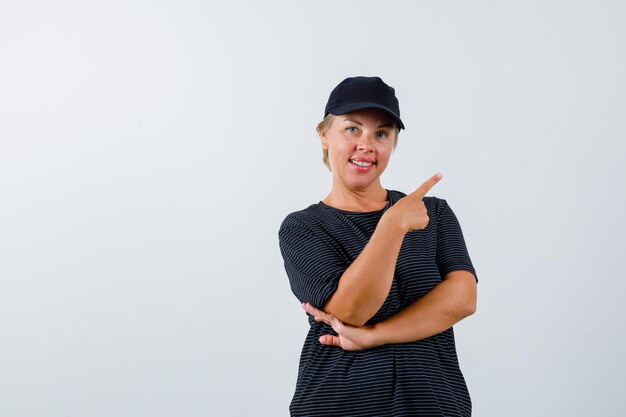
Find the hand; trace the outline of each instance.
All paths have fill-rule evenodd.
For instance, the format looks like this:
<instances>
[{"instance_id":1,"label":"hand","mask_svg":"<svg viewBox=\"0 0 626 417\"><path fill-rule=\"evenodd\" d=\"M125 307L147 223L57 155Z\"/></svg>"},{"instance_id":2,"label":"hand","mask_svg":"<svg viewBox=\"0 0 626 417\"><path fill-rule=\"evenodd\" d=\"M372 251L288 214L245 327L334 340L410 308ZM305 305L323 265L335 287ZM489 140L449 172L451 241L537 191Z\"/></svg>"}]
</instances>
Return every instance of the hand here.
<instances>
[{"instance_id":1,"label":"hand","mask_svg":"<svg viewBox=\"0 0 626 417\"><path fill-rule=\"evenodd\" d=\"M316 308L309 303L302 304L303 309L313 316L317 322L323 322L331 326L338 336L330 335L324 335L319 338L321 344L340 347L345 350L350 351L357 351L377 346L374 342L372 328L369 326L356 327L345 324L331 314L327 313Z\"/></svg>"},{"instance_id":2,"label":"hand","mask_svg":"<svg viewBox=\"0 0 626 417\"><path fill-rule=\"evenodd\" d=\"M386 211L383 217L393 222L401 227L405 232L424 229L428 225L429 219L426 208L422 200L425 195L442 177L442 173L437 173L432 177L421 185L416 191L402 198Z\"/></svg>"}]
</instances>

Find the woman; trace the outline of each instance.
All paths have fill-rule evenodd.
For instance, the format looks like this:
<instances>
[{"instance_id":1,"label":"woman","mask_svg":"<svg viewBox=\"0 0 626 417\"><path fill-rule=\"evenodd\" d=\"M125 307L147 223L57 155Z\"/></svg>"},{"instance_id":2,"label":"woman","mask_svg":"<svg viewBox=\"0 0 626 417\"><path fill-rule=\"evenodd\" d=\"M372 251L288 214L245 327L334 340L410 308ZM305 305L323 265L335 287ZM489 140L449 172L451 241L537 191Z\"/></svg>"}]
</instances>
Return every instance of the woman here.
<instances>
[{"instance_id":1,"label":"woman","mask_svg":"<svg viewBox=\"0 0 626 417\"><path fill-rule=\"evenodd\" d=\"M318 127L325 162L332 173L332 190L322 201L287 216L280 227L279 243L292 290L309 314L310 329L302 351L295 393L290 408L291 416L471 416L471 400L458 364L452 326L475 311L477 279L456 217L445 200L424 196L442 177L438 173L409 195L383 188L380 181L403 125L394 89L377 77L352 77L343 81L331 93L323 120Z\"/></svg>"}]
</instances>

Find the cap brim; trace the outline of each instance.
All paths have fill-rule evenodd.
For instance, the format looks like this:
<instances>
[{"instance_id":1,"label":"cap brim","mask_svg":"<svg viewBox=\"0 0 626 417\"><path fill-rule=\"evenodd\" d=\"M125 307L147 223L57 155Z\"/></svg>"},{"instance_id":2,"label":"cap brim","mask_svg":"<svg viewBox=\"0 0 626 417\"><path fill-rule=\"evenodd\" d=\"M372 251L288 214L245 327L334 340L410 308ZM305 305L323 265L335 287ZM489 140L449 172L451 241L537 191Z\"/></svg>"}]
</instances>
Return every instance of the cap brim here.
<instances>
[{"instance_id":1,"label":"cap brim","mask_svg":"<svg viewBox=\"0 0 626 417\"><path fill-rule=\"evenodd\" d=\"M361 103L352 103L337 107L329 109L325 116L329 113L336 115L341 115L349 113L356 111L361 110L372 108L382 110L391 115L398 124L401 129L405 129L405 127L399 116L392 111L388 108L377 103L365 102Z\"/></svg>"}]
</instances>

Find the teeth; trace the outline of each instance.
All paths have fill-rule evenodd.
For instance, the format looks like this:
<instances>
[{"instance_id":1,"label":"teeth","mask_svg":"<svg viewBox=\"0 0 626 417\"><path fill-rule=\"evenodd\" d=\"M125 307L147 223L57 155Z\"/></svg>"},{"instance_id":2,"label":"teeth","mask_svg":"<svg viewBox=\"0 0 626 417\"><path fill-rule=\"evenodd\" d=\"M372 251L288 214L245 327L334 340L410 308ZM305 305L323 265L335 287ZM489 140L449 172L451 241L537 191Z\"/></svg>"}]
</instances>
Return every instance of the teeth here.
<instances>
[{"instance_id":1,"label":"teeth","mask_svg":"<svg viewBox=\"0 0 626 417\"><path fill-rule=\"evenodd\" d=\"M359 161L351 160L352 163L359 166L366 167L370 166L373 164L370 162Z\"/></svg>"}]
</instances>

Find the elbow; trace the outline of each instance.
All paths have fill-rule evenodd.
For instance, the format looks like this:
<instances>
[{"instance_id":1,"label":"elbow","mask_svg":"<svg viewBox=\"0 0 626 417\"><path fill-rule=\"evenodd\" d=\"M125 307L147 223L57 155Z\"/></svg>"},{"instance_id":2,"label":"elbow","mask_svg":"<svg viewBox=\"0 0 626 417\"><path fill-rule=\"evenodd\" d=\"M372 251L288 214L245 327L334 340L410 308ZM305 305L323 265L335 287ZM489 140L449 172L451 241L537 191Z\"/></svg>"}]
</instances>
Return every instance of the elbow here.
<instances>
[{"instance_id":1,"label":"elbow","mask_svg":"<svg viewBox=\"0 0 626 417\"><path fill-rule=\"evenodd\" d=\"M459 312L461 317L461 319L468 317L476 313L477 307L476 299L474 297L473 299L467 300L461 307Z\"/></svg>"},{"instance_id":2,"label":"elbow","mask_svg":"<svg viewBox=\"0 0 626 417\"><path fill-rule=\"evenodd\" d=\"M468 317L476 313L476 305L475 303L472 305L467 307L466 311L465 312L465 317Z\"/></svg>"},{"instance_id":3,"label":"elbow","mask_svg":"<svg viewBox=\"0 0 626 417\"><path fill-rule=\"evenodd\" d=\"M360 309L354 308L342 309L329 309L324 311L331 314L337 318L343 323L352 326L356 327L360 327L364 325L372 317L369 317L365 314Z\"/></svg>"},{"instance_id":4,"label":"elbow","mask_svg":"<svg viewBox=\"0 0 626 417\"><path fill-rule=\"evenodd\" d=\"M348 311L341 314L337 314L331 313L332 314L345 324L356 327L360 327L364 325L372 317L366 317L360 314L355 311Z\"/></svg>"},{"instance_id":5,"label":"elbow","mask_svg":"<svg viewBox=\"0 0 626 417\"><path fill-rule=\"evenodd\" d=\"M468 277L465 281L463 287L459 287L460 291L458 294L458 298L459 302L458 306L460 315L462 319L470 316L476 313L477 307L477 290L473 275Z\"/></svg>"},{"instance_id":6,"label":"elbow","mask_svg":"<svg viewBox=\"0 0 626 417\"><path fill-rule=\"evenodd\" d=\"M343 322L347 324L356 327L361 327L365 325L365 323L370 319L368 318L351 317L346 321Z\"/></svg>"},{"instance_id":7,"label":"elbow","mask_svg":"<svg viewBox=\"0 0 626 417\"><path fill-rule=\"evenodd\" d=\"M451 307L451 312L453 316L457 322L462 320L476 313L477 307L477 300L474 294L465 294L458 298L454 304L454 307Z\"/></svg>"},{"instance_id":8,"label":"elbow","mask_svg":"<svg viewBox=\"0 0 626 417\"><path fill-rule=\"evenodd\" d=\"M360 327L366 324L375 314L380 306L364 306L358 303L349 301L344 301L340 304L328 302L324 308L324 311L331 314L337 318L343 323L355 327Z\"/></svg>"}]
</instances>

